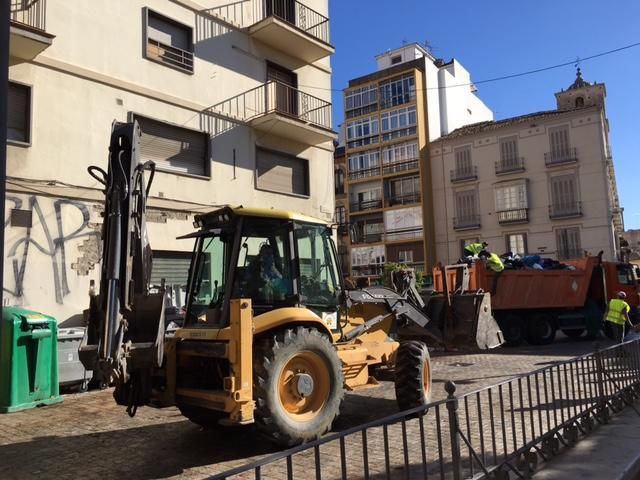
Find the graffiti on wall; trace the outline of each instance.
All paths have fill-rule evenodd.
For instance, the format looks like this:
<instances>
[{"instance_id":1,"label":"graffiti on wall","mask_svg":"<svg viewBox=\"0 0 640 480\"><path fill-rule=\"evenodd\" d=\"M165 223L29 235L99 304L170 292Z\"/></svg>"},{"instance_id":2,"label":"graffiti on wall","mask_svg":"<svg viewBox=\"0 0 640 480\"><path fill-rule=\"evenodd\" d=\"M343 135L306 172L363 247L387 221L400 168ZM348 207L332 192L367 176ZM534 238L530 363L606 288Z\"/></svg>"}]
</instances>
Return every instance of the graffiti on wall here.
<instances>
[{"instance_id":1,"label":"graffiti on wall","mask_svg":"<svg viewBox=\"0 0 640 480\"><path fill-rule=\"evenodd\" d=\"M34 262L42 259L33 260L34 256L44 256L45 261L50 264L52 285L56 303L63 304L66 296L70 294L68 269L75 271L77 275L87 275L101 259L100 223L91 223L91 209L97 210L97 206L92 206L80 201L31 195L6 194L6 211L9 217L5 219L5 253L6 263L11 263L12 274L5 272L5 280L4 291L17 298L22 298L25 293L25 280L29 274L29 268L34 268ZM31 212L31 225L26 227L11 227L10 231L12 209L26 210ZM49 279L40 278L40 282L49 283ZM38 275L39 271L31 274Z\"/></svg>"}]
</instances>

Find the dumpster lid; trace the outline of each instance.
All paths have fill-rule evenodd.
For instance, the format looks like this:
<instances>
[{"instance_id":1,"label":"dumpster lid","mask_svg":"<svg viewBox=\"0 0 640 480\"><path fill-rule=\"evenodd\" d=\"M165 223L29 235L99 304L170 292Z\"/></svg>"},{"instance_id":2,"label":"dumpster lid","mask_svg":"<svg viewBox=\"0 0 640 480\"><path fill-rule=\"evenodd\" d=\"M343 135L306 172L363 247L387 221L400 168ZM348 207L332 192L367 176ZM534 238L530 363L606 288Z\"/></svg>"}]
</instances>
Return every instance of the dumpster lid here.
<instances>
[{"instance_id":1,"label":"dumpster lid","mask_svg":"<svg viewBox=\"0 0 640 480\"><path fill-rule=\"evenodd\" d=\"M58 340L77 339L83 337L85 332L85 327L70 327L66 328L58 328Z\"/></svg>"}]
</instances>

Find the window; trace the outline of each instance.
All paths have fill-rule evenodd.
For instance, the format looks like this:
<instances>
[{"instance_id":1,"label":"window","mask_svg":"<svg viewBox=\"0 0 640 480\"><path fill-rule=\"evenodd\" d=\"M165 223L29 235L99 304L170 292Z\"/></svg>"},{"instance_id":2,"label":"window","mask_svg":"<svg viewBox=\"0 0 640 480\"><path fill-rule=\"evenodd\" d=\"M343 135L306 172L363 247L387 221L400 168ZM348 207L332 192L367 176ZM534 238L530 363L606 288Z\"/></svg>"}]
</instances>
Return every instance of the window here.
<instances>
[{"instance_id":1,"label":"window","mask_svg":"<svg viewBox=\"0 0 640 480\"><path fill-rule=\"evenodd\" d=\"M336 307L338 301L338 293L341 287L338 266L335 260L331 237L331 232L322 226L310 225L294 229L299 261L300 285L300 292L307 305Z\"/></svg>"},{"instance_id":2,"label":"window","mask_svg":"<svg viewBox=\"0 0 640 480\"><path fill-rule=\"evenodd\" d=\"M551 211L552 215L565 215L575 213L579 211L578 196L575 174L567 174L552 177L550 182L551 198Z\"/></svg>"},{"instance_id":3,"label":"window","mask_svg":"<svg viewBox=\"0 0 640 480\"><path fill-rule=\"evenodd\" d=\"M392 57L391 58L391 64L394 65L401 63L402 59L403 58L399 55Z\"/></svg>"},{"instance_id":4,"label":"window","mask_svg":"<svg viewBox=\"0 0 640 480\"><path fill-rule=\"evenodd\" d=\"M622 285L635 285L636 283L634 272L631 266L627 265L617 265L616 268L617 273L618 283Z\"/></svg>"},{"instance_id":5,"label":"window","mask_svg":"<svg viewBox=\"0 0 640 480\"><path fill-rule=\"evenodd\" d=\"M305 196L309 196L309 182L308 161L300 158L283 153L260 148L256 148L256 188L272 192Z\"/></svg>"},{"instance_id":6,"label":"window","mask_svg":"<svg viewBox=\"0 0 640 480\"><path fill-rule=\"evenodd\" d=\"M416 97L415 78L413 74L407 74L380 84L380 100L381 108L385 108L400 105L414 101Z\"/></svg>"},{"instance_id":7,"label":"window","mask_svg":"<svg viewBox=\"0 0 640 480\"><path fill-rule=\"evenodd\" d=\"M518 167L518 149L517 136L512 137L504 138L500 139L500 165L504 168Z\"/></svg>"},{"instance_id":8,"label":"window","mask_svg":"<svg viewBox=\"0 0 640 480\"><path fill-rule=\"evenodd\" d=\"M382 113L381 118L382 132L387 132L392 130L396 130L408 127L416 124L416 106L402 108L390 112Z\"/></svg>"},{"instance_id":9,"label":"window","mask_svg":"<svg viewBox=\"0 0 640 480\"><path fill-rule=\"evenodd\" d=\"M351 249L351 260L352 266L362 266L384 264L385 262L385 253L384 246L374 246L370 247L357 247Z\"/></svg>"},{"instance_id":10,"label":"window","mask_svg":"<svg viewBox=\"0 0 640 480\"><path fill-rule=\"evenodd\" d=\"M400 250L398 253L398 262L403 263L413 263L413 250Z\"/></svg>"},{"instance_id":11,"label":"window","mask_svg":"<svg viewBox=\"0 0 640 480\"><path fill-rule=\"evenodd\" d=\"M203 176L209 175L209 158L208 149L209 137L206 133L169 124L133 114L134 119L138 121L141 129L140 148L140 154L143 161L151 160L155 162L158 169L172 172Z\"/></svg>"},{"instance_id":12,"label":"window","mask_svg":"<svg viewBox=\"0 0 640 480\"><path fill-rule=\"evenodd\" d=\"M497 186L495 189L495 204L497 212L528 208L526 183L520 183L518 184L514 184L502 186Z\"/></svg>"},{"instance_id":13,"label":"window","mask_svg":"<svg viewBox=\"0 0 640 480\"><path fill-rule=\"evenodd\" d=\"M476 190L467 190L463 191L455 192L455 205L456 217L454 220L454 228L459 228L476 227L480 224L478 211L479 210Z\"/></svg>"},{"instance_id":14,"label":"window","mask_svg":"<svg viewBox=\"0 0 640 480\"><path fill-rule=\"evenodd\" d=\"M378 124L378 119L374 117L369 117L367 118L347 123L347 144L348 148L354 148L366 145L379 143L378 135L379 131Z\"/></svg>"},{"instance_id":15,"label":"window","mask_svg":"<svg viewBox=\"0 0 640 480\"><path fill-rule=\"evenodd\" d=\"M472 175L473 172L471 160L471 147L467 146L465 147L459 147L454 150L455 160L455 164L456 172L461 175Z\"/></svg>"},{"instance_id":16,"label":"window","mask_svg":"<svg viewBox=\"0 0 640 480\"><path fill-rule=\"evenodd\" d=\"M582 256L580 237L580 232L578 227L574 227L570 228L565 228L557 229L556 232L557 255L559 260L577 258Z\"/></svg>"},{"instance_id":17,"label":"window","mask_svg":"<svg viewBox=\"0 0 640 480\"><path fill-rule=\"evenodd\" d=\"M13 82L9 82L8 87L8 106L7 129L7 141L28 144L31 142L31 87Z\"/></svg>"},{"instance_id":18,"label":"window","mask_svg":"<svg viewBox=\"0 0 640 480\"><path fill-rule=\"evenodd\" d=\"M577 97L575 101L575 107L578 108L584 107L584 98L582 97Z\"/></svg>"},{"instance_id":19,"label":"window","mask_svg":"<svg viewBox=\"0 0 640 480\"><path fill-rule=\"evenodd\" d=\"M344 174L343 170L339 168L335 170L334 174L335 186L335 193L336 195L340 194L344 194Z\"/></svg>"},{"instance_id":20,"label":"window","mask_svg":"<svg viewBox=\"0 0 640 480\"><path fill-rule=\"evenodd\" d=\"M351 118L369 113L377 110L377 88L374 84L349 91L345 96L345 109L347 118Z\"/></svg>"},{"instance_id":21,"label":"window","mask_svg":"<svg viewBox=\"0 0 640 480\"><path fill-rule=\"evenodd\" d=\"M527 248L526 233L515 233L513 234L507 234L505 238L506 242L506 250L511 252L515 255L525 256L527 252Z\"/></svg>"},{"instance_id":22,"label":"window","mask_svg":"<svg viewBox=\"0 0 640 480\"><path fill-rule=\"evenodd\" d=\"M551 161L559 161L568 158L570 154L569 131L567 126L560 126L560 127L549 128L549 135L551 154Z\"/></svg>"},{"instance_id":23,"label":"window","mask_svg":"<svg viewBox=\"0 0 640 480\"><path fill-rule=\"evenodd\" d=\"M166 65L184 72L193 73L193 52L192 29L175 21L150 10L146 9L146 58Z\"/></svg>"},{"instance_id":24,"label":"window","mask_svg":"<svg viewBox=\"0 0 640 480\"><path fill-rule=\"evenodd\" d=\"M344 206L337 206L335 209L335 221L338 225L342 225L346 224L346 210Z\"/></svg>"},{"instance_id":25,"label":"window","mask_svg":"<svg viewBox=\"0 0 640 480\"><path fill-rule=\"evenodd\" d=\"M153 256L152 269L150 283L155 286L160 286L164 280L166 290L171 299L172 305L177 307L181 307L186 304L186 292L188 280L188 276L191 260L191 252L161 251L154 251Z\"/></svg>"},{"instance_id":26,"label":"window","mask_svg":"<svg viewBox=\"0 0 640 480\"><path fill-rule=\"evenodd\" d=\"M385 146L382 150L382 160L383 164L390 164L404 162L418 159L419 155L418 150L418 146L416 142L407 142L389 146Z\"/></svg>"},{"instance_id":27,"label":"window","mask_svg":"<svg viewBox=\"0 0 640 480\"><path fill-rule=\"evenodd\" d=\"M360 171L374 168L379 166L379 150L369 150L355 154L351 155L348 157L349 169L350 174Z\"/></svg>"},{"instance_id":28,"label":"window","mask_svg":"<svg viewBox=\"0 0 640 480\"><path fill-rule=\"evenodd\" d=\"M401 205L418 202L420 199L420 179L418 175L394 179L386 183L387 189L386 194L388 198L388 202L389 206L397 205Z\"/></svg>"}]
</instances>

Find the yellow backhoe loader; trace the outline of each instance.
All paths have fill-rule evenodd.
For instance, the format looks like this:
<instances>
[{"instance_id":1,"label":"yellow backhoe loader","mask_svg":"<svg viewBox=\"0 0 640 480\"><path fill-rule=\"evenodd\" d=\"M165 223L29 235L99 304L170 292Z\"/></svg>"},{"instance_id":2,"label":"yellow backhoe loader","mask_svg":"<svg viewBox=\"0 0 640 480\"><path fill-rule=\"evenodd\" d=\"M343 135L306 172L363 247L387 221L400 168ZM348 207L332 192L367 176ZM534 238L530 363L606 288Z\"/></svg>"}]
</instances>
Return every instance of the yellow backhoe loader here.
<instances>
[{"instance_id":1,"label":"yellow backhoe loader","mask_svg":"<svg viewBox=\"0 0 640 480\"><path fill-rule=\"evenodd\" d=\"M226 207L194 218L196 231L181 238L195 241L189 273L185 325L170 334L165 333L164 292L151 293L149 285L151 258L145 227L145 205L154 166L138 159L139 130L137 124L113 124L108 171L90 166L90 173L105 185L104 255L99 293L90 297L87 333L79 350L85 367L98 372L107 383L115 386L114 397L132 416L139 406L166 407L176 405L189 420L204 426L256 423L260 430L281 445L293 445L314 439L328 431L339 412L345 390L356 390L376 385L379 379L394 378L399 407L403 409L424 404L430 400L432 375L427 342L488 349L502 344L501 332L492 317L488 294L434 295L423 301L417 293L410 273L398 278L399 292L380 287L346 291L340 272L331 228L319 219L277 210ZM145 182L145 171L151 172L148 186Z\"/></svg>"}]
</instances>

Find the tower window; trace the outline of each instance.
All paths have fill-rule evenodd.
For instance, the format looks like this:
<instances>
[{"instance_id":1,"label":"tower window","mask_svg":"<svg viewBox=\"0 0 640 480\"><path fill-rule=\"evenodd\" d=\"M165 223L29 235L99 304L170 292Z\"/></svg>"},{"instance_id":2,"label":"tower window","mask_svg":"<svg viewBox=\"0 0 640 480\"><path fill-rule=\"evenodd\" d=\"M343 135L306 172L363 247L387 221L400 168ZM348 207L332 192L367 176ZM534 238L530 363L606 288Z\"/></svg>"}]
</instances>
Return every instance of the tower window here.
<instances>
[{"instance_id":1,"label":"tower window","mask_svg":"<svg viewBox=\"0 0 640 480\"><path fill-rule=\"evenodd\" d=\"M584 107L584 98L582 97L577 97L575 101L575 107L577 108Z\"/></svg>"}]
</instances>

